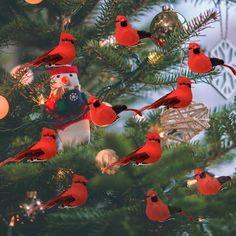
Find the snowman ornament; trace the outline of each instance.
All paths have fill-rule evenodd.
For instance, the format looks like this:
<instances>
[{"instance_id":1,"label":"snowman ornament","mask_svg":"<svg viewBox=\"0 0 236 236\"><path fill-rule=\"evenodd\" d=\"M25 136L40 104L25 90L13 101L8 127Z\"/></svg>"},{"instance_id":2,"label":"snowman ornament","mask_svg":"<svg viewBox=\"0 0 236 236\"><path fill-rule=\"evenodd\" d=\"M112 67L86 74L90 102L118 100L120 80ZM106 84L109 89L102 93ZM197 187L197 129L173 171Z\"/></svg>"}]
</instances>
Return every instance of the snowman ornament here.
<instances>
[{"instance_id":1,"label":"snowman ornament","mask_svg":"<svg viewBox=\"0 0 236 236\"><path fill-rule=\"evenodd\" d=\"M90 141L90 114L89 109L87 104L87 100L90 95L87 91L82 91L78 78L78 69L76 66L66 65L61 66L51 67L47 70L50 76L51 90L50 95L46 102L46 111L53 117L58 121L54 125L57 129L59 138L63 146L73 146Z\"/></svg>"}]
</instances>

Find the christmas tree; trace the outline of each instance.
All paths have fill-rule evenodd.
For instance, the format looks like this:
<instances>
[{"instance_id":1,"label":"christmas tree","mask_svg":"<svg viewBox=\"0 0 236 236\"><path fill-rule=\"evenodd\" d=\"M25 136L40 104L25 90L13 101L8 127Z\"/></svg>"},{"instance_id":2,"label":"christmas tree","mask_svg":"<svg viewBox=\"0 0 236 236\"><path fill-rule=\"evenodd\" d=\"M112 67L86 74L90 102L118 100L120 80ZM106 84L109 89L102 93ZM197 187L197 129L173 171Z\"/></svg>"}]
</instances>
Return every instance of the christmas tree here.
<instances>
[{"instance_id":1,"label":"christmas tree","mask_svg":"<svg viewBox=\"0 0 236 236\"><path fill-rule=\"evenodd\" d=\"M131 235L236 235L236 211L234 198L236 194L234 183L227 182L219 193L213 196L204 196L198 192L193 170L207 167L213 163L220 163L234 157L232 151L236 145L236 117L234 105L229 105L210 112L208 125L208 112L206 106L193 104L188 110L168 109L156 109L144 113L145 119L140 120L129 115L125 118L118 119L116 123L125 121L121 132L104 127L93 125L73 131L87 134L82 138L76 133L82 141L90 139L90 143L82 142L78 145L67 146L52 159L41 163L13 163L0 167L1 190L0 215L1 235L84 235ZM0 22L0 45L2 49L14 47L15 62L21 65L33 60L58 44L61 32L67 32L75 37L76 56L72 64L78 67L79 86L93 95L98 96L100 101L108 102L114 105L126 104L130 106L141 97L145 100L147 91L158 91L164 87L172 90L176 85L179 74L188 78L194 83L209 83L221 72L216 69L204 74L192 73L184 63L187 59L189 42L193 36L198 36L215 21L219 20L218 11L213 9L207 10L183 25L175 20L176 26L165 34L159 35L165 45L161 47L155 40L141 39L142 43L132 47L118 45L113 36L118 15L129 16L128 20L131 24L139 20L142 14L162 1L107 0L103 1L87 0L42 0L30 5L30 1L2 0L0 6L1 11ZM51 88L50 75L60 75L44 65L32 67L23 67L15 73L1 66L0 73L0 95L6 98L9 105L9 113L0 120L0 147L1 161L13 156L37 142L40 138L42 127L54 128L56 117L47 112L45 101L49 96ZM72 209L54 208L28 215L29 211L64 191L71 183L70 170L86 177L89 196L87 202L82 206ZM160 160L150 165L130 165L114 168L105 173L101 173L101 168L141 147L145 142L148 131L161 133L162 156ZM158 197L169 206L177 206L195 218L194 224L180 214L171 215L170 219L164 222L150 221L145 213L146 203L146 192L151 189L158 192ZM63 122L72 122L76 119L66 116L68 108L61 103L63 114ZM205 137L200 141L192 141L192 137L205 128ZM199 125L185 124L191 118L190 114L195 115ZM175 121L171 128L165 129L171 119L170 114L175 115ZM78 74L74 68L68 67L62 72ZM0 58L5 63L9 58L4 53ZM109 157L98 152L105 149ZM176 16L175 12L169 9L168 13ZM184 125L179 132L177 124ZM155 25L151 27L156 34ZM5 101L0 100L2 108Z\"/></svg>"}]
</instances>

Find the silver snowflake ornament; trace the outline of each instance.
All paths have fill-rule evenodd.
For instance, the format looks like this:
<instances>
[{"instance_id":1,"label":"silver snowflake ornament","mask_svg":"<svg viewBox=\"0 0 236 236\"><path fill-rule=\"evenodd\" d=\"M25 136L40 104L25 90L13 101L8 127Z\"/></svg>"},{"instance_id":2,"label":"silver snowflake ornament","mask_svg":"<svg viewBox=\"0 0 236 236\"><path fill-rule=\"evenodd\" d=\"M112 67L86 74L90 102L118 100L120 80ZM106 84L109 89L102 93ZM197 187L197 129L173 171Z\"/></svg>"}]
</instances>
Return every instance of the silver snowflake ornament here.
<instances>
[{"instance_id":1,"label":"silver snowflake ornament","mask_svg":"<svg viewBox=\"0 0 236 236\"><path fill-rule=\"evenodd\" d=\"M221 67L221 72L220 76L219 76L212 81L212 84L215 89L226 99L230 98L235 94L236 90L236 81L235 77L229 69L224 67ZM226 64L228 64L234 67L235 67L236 57L236 49L234 45L232 44L227 40L222 40L221 42L214 47L211 51L210 56L213 57L219 58L224 60Z\"/></svg>"}]
</instances>

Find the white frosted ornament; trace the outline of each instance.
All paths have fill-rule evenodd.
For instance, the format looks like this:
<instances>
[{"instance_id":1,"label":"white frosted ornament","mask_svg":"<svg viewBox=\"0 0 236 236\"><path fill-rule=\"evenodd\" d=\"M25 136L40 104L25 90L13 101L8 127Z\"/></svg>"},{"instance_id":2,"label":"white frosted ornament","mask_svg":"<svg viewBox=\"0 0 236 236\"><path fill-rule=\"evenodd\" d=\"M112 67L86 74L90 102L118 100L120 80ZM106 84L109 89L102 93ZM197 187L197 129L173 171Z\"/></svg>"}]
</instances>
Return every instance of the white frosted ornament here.
<instances>
[{"instance_id":1,"label":"white frosted ornament","mask_svg":"<svg viewBox=\"0 0 236 236\"><path fill-rule=\"evenodd\" d=\"M33 73L31 69L27 68L20 69L21 67L21 65L19 65L17 66L12 69L10 73L12 77L19 80L21 84L25 86L31 84L34 78L34 77Z\"/></svg>"},{"instance_id":2,"label":"white frosted ornament","mask_svg":"<svg viewBox=\"0 0 236 236\"><path fill-rule=\"evenodd\" d=\"M102 169L107 167L111 165L112 163L116 162L119 158L114 150L110 149L104 149L97 153L96 158L96 165L99 169L103 170ZM105 173L110 175L111 174L115 174L119 168L118 166L114 166L113 168L106 171Z\"/></svg>"}]
</instances>

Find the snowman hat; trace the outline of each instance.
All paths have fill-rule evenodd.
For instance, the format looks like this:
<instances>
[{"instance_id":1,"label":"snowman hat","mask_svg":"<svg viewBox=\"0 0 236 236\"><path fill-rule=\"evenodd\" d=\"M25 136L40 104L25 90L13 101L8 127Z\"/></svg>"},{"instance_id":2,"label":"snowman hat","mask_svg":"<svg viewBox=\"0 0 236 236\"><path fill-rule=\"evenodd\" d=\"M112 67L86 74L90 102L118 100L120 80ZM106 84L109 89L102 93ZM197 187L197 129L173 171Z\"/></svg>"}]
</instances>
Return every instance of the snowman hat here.
<instances>
[{"instance_id":1,"label":"snowman hat","mask_svg":"<svg viewBox=\"0 0 236 236\"><path fill-rule=\"evenodd\" d=\"M76 74L78 73L78 69L77 66L71 66L69 65L67 66L63 65L65 66L52 67L48 68L48 72L50 76L59 75L57 74L72 73L76 73Z\"/></svg>"}]
</instances>

